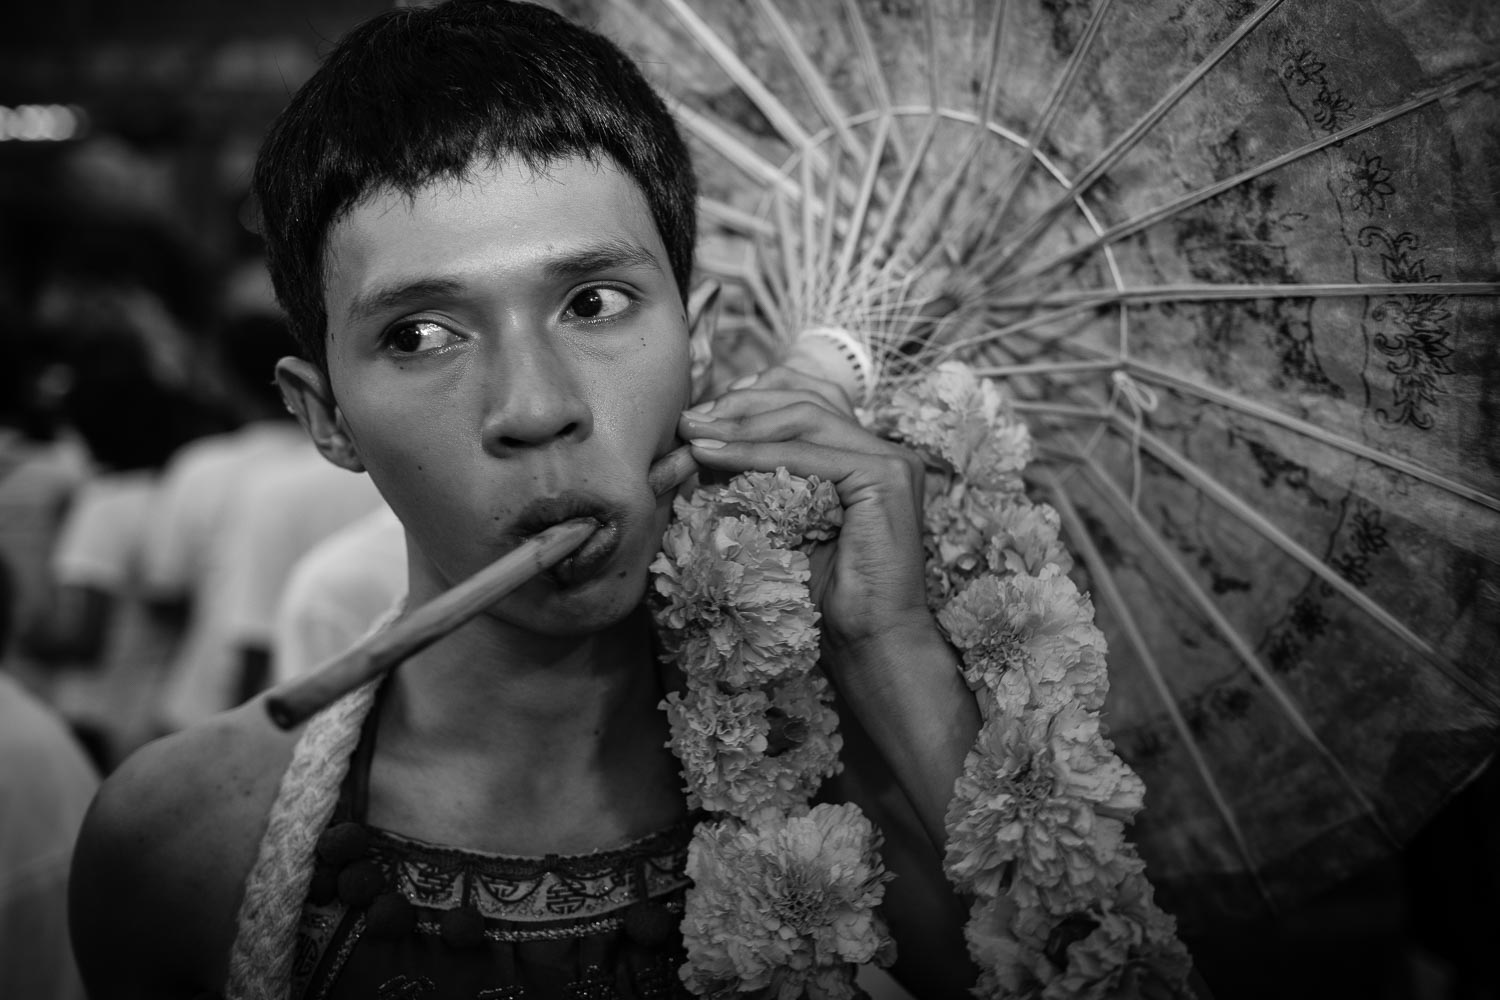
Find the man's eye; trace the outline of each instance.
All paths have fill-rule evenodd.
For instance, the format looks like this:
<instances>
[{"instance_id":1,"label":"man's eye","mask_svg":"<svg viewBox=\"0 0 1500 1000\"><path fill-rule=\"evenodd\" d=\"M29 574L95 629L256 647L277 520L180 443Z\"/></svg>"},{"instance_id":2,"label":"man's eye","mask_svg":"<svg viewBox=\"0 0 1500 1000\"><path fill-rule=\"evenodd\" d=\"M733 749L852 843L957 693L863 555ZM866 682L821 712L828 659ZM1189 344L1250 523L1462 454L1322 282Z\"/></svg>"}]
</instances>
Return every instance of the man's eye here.
<instances>
[{"instance_id":1,"label":"man's eye","mask_svg":"<svg viewBox=\"0 0 1500 1000\"><path fill-rule=\"evenodd\" d=\"M631 300L627 294L615 289L604 287L595 287L584 290L573 297L568 304L568 313L583 319L599 319L606 318L619 314L630 306Z\"/></svg>"},{"instance_id":2,"label":"man's eye","mask_svg":"<svg viewBox=\"0 0 1500 1000\"><path fill-rule=\"evenodd\" d=\"M392 328L387 334L386 341L389 347L398 353L407 354L423 353L447 346L457 341L459 337L453 331L438 323L426 320L418 320L400 324Z\"/></svg>"}]
</instances>

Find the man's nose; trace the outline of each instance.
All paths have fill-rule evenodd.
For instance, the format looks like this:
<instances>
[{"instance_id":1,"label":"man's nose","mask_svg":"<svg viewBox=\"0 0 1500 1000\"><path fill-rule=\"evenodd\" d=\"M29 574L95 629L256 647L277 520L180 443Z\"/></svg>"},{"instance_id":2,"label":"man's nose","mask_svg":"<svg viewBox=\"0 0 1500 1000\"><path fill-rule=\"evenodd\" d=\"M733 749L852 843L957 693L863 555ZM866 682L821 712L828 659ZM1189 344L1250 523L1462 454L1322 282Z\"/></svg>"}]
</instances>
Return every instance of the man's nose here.
<instances>
[{"instance_id":1,"label":"man's nose","mask_svg":"<svg viewBox=\"0 0 1500 1000\"><path fill-rule=\"evenodd\" d=\"M496 456L546 446L557 441L587 439L593 428L591 408L581 389L577 375L556 342L545 333L508 340L492 354L486 368L486 409L483 427L485 449Z\"/></svg>"}]
</instances>

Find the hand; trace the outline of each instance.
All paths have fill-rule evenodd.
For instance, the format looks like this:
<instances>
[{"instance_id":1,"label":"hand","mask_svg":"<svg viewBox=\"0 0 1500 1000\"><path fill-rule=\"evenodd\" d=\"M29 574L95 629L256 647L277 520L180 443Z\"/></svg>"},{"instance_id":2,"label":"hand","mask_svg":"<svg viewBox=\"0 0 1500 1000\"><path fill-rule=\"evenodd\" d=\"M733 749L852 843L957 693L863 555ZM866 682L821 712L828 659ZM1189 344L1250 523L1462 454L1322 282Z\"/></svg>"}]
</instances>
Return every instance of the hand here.
<instances>
[{"instance_id":1,"label":"hand","mask_svg":"<svg viewBox=\"0 0 1500 1000\"><path fill-rule=\"evenodd\" d=\"M896 631L936 632L926 604L921 512L923 467L917 455L864 429L854 419L849 401L835 385L780 365L754 378L738 380L722 397L684 412L679 433L692 444L694 459L704 468L730 474L746 471L773 471L782 465L797 476L816 476L833 484L844 508L844 522L837 541L820 547L812 553L812 593L822 612L826 645L837 661Z\"/></svg>"},{"instance_id":2,"label":"hand","mask_svg":"<svg viewBox=\"0 0 1500 1000\"><path fill-rule=\"evenodd\" d=\"M936 858L943 854L945 812L953 785L980 725L977 703L962 678L957 658L928 610L922 537L923 464L914 453L867 431L854 420L852 407L837 387L781 365L752 380L735 381L723 397L684 412L679 428L701 468L728 474L786 468L794 474L831 481L843 506L844 521L837 540L813 550L810 589L822 612L823 666L913 805ZM856 785L867 772L868 762L846 759L846 774ZM860 803L879 817L882 806L871 798ZM869 787L884 787L889 779L877 773Z\"/></svg>"}]
</instances>

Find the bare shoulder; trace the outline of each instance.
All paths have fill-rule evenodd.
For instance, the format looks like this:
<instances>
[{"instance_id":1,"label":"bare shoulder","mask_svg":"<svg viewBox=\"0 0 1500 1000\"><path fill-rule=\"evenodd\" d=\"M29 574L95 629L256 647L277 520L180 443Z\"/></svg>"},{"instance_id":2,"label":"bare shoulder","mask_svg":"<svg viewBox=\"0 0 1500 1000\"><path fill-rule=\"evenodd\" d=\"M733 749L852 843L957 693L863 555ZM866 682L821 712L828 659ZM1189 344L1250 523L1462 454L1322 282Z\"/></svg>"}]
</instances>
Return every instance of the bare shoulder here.
<instances>
[{"instance_id":1,"label":"bare shoulder","mask_svg":"<svg viewBox=\"0 0 1500 1000\"><path fill-rule=\"evenodd\" d=\"M70 922L75 947L91 998L187 996L222 988L244 880L251 867L295 737L272 726L258 700L142 748L106 780L92 804L79 837L70 882Z\"/></svg>"}]
</instances>

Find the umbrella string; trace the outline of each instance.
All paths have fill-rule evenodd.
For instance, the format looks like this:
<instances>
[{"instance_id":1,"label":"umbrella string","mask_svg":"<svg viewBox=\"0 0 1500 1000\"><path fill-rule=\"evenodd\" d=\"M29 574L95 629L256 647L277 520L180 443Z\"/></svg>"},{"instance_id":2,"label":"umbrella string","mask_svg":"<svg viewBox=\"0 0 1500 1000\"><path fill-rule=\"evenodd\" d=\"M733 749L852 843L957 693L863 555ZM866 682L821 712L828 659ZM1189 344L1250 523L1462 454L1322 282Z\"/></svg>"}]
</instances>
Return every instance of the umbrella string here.
<instances>
[{"instance_id":1,"label":"umbrella string","mask_svg":"<svg viewBox=\"0 0 1500 1000\"><path fill-rule=\"evenodd\" d=\"M1123 369L1117 369L1111 373L1112 388L1109 403L1110 408L1117 407L1122 400L1131 413L1132 433L1132 480L1130 496L1131 509L1138 513L1138 503L1142 476L1141 441L1146 414L1154 412L1161 402L1155 390L1135 379Z\"/></svg>"}]
</instances>

